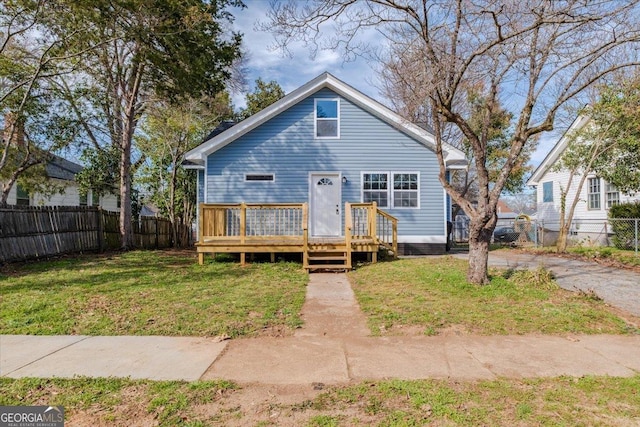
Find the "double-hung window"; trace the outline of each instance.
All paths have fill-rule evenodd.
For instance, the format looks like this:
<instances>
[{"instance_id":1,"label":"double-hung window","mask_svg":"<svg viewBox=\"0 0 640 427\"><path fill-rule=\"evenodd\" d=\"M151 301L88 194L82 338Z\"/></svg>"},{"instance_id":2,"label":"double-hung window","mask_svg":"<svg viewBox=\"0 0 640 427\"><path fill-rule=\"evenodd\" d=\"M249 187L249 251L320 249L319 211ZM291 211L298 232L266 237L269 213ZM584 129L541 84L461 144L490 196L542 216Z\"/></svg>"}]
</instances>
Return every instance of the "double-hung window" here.
<instances>
[{"instance_id":1,"label":"double-hung window","mask_svg":"<svg viewBox=\"0 0 640 427\"><path fill-rule=\"evenodd\" d=\"M375 201L380 208L419 208L420 204L419 197L419 174L415 172L367 172L362 174L362 201L366 203Z\"/></svg>"},{"instance_id":2,"label":"double-hung window","mask_svg":"<svg viewBox=\"0 0 640 427\"><path fill-rule=\"evenodd\" d=\"M554 182L550 181L548 182L544 182L543 185L543 202L553 202L553 183Z\"/></svg>"},{"instance_id":3,"label":"double-hung window","mask_svg":"<svg viewBox=\"0 0 640 427\"><path fill-rule=\"evenodd\" d=\"M376 202L379 207L389 207L389 196L388 173L364 173L362 178L363 188L363 194L362 199L364 203Z\"/></svg>"},{"instance_id":4,"label":"double-hung window","mask_svg":"<svg viewBox=\"0 0 640 427\"><path fill-rule=\"evenodd\" d=\"M29 206L30 204L30 196L28 191L23 187L19 184L17 184L16 193L16 205Z\"/></svg>"},{"instance_id":5,"label":"double-hung window","mask_svg":"<svg viewBox=\"0 0 640 427\"><path fill-rule=\"evenodd\" d=\"M418 173L393 173L393 208L415 208L419 207L418 200Z\"/></svg>"},{"instance_id":6,"label":"double-hung window","mask_svg":"<svg viewBox=\"0 0 640 427\"><path fill-rule=\"evenodd\" d=\"M597 177L593 178L588 178L588 210L597 210L601 209L601 189L600 178Z\"/></svg>"},{"instance_id":7,"label":"double-hung window","mask_svg":"<svg viewBox=\"0 0 640 427\"><path fill-rule=\"evenodd\" d=\"M606 183L605 185L606 197L606 207L609 208L620 203L620 194L616 187L610 183Z\"/></svg>"},{"instance_id":8,"label":"double-hung window","mask_svg":"<svg viewBox=\"0 0 640 427\"><path fill-rule=\"evenodd\" d=\"M335 139L340 137L340 107L338 99L315 99L315 138L333 138Z\"/></svg>"}]
</instances>

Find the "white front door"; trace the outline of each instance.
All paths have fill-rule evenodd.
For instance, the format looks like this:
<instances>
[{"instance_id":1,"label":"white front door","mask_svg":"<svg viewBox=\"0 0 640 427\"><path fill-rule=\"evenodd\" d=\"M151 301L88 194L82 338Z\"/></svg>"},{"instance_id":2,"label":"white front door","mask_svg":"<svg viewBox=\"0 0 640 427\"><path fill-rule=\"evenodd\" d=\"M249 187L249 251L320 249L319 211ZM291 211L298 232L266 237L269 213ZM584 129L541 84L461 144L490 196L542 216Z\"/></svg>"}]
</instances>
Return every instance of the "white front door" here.
<instances>
[{"instance_id":1,"label":"white front door","mask_svg":"<svg viewBox=\"0 0 640 427\"><path fill-rule=\"evenodd\" d=\"M312 236L341 236L341 181L339 173L312 173L310 176L310 230Z\"/></svg>"}]
</instances>

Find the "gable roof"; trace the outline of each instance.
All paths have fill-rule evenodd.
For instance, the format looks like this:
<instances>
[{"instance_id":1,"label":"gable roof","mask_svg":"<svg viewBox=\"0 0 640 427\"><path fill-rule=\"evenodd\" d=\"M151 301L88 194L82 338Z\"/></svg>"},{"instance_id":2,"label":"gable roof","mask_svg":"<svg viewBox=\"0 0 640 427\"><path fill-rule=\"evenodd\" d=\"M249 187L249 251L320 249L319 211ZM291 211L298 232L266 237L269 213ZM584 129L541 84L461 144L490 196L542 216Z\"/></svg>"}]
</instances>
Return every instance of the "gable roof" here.
<instances>
[{"instance_id":1,"label":"gable roof","mask_svg":"<svg viewBox=\"0 0 640 427\"><path fill-rule=\"evenodd\" d=\"M201 145L188 152L184 158L192 164L203 165L206 157L227 145L321 89L328 88L350 101L434 151L436 146L434 135L430 132L406 120L383 105L343 82L327 72L325 72L254 115L216 135L211 134ZM443 144L443 149L446 165L451 168L463 168L467 166L467 161L464 153L448 144Z\"/></svg>"},{"instance_id":2,"label":"gable roof","mask_svg":"<svg viewBox=\"0 0 640 427\"><path fill-rule=\"evenodd\" d=\"M531 186L536 186L539 182L560 157L567 147L570 141L571 134L580 130L590 121L590 116L579 114L562 136L556 143L543 160L534 171L531 176L527 181L526 185Z\"/></svg>"},{"instance_id":3,"label":"gable roof","mask_svg":"<svg viewBox=\"0 0 640 427\"><path fill-rule=\"evenodd\" d=\"M48 177L62 180L73 181L75 180L75 175L80 172L83 168L82 166L56 155L51 155L51 159L47 163L45 167L46 173Z\"/></svg>"}]
</instances>

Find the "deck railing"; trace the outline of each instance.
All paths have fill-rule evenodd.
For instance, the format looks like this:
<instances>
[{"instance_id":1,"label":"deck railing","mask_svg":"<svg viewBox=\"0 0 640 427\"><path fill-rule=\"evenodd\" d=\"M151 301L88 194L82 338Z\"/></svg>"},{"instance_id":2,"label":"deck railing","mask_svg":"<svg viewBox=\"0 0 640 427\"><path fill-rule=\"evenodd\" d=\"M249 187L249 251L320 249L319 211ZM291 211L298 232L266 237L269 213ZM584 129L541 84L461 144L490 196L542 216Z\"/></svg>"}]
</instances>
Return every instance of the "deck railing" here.
<instances>
[{"instance_id":1,"label":"deck railing","mask_svg":"<svg viewBox=\"0 0 640 427\"><path fill-rule=\"evenodd\" d=\"M307 226L308 207L306 203L290 204L253 204L242 203L238 204L200 204L199 211L200 219L199 242L205 242L212 239L219 240L239 240L242 244L248 238L253 240L263 238L290 238L301 239Z\"/></svg>"},{"instance_id":2,"label":"deck railing","mask_svg":"<svg viewBox=\"0 0 640 427\"><path fill-rule=\"evenodd\" d=\"M308 221L308 207L307 203L287 204L241 204L200 204L199 209L200 224L198 240L201 245L209 241L246 243L277 239L279 241L299 241L303 246L304 254L309 244ZM357 243L358 240L368 240L387 248L397 255L397 219L378 208L376 203L351 203L347 202L345 206L345 242L350 252L352 242Z\"/></svg>"},{"instance_id":3,"label":"deck railing","mask_svg":"<svg viewBox=\"0 0 640 427\"><path fill-rule=\"evenodd\" d=\"M376 201L369 203L346 203L347 218L345 218L346 228L349 224L351 228L350 236L354 239L362 239L373 238L375 242L385 247L393 252L396 257L398 253L397 238L397 229L398 219L377 208Z\"/></svg>"}]
</instances>

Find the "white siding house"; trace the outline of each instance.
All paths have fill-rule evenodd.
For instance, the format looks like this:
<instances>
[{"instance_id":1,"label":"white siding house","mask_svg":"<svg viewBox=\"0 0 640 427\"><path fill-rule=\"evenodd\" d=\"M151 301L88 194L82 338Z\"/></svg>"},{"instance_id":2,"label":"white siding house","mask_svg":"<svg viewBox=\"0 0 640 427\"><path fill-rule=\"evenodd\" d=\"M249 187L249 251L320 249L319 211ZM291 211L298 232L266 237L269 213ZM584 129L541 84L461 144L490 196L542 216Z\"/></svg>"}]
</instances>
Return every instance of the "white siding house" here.
<instances>
[{"instance_id":1,"label":"white siding house","mask_svg":"<svg viewBox=\"0 0 640 427\"><path fill-rule=\"evenodd\" d=\"M82 170L82 166L57 156L54 156L50 162L46 165L46 172L52 186L62 187L62 192L57 192L51 195L46 195L39 193L29 194L22 189L19 184L14 184L9 193L7 204L12 205L35 206L99 206L105 210L112 211L119 211L119 207L118 200L116 195L110 194L99 196L90 190L85 198L80 195L79 187L75 180L75 175Z\"/></svg>"},{"instance_id":2,"label":"white siding house","mask_svg":"<svg viewBox=\"0 0 640 427\"><path fill-rule=\"evenodd\" d=\"M576 118L569 128L557 142L531 176L526 184L536 189L537 217L547 231L553 232L559 230L561 198L561 189L567 189L570 176L570 171L555 168L571 140L571 135L577 132L589 123L589 117L580 115ZM580 192L573 218L571 234L575 240L587 239L598 240L605 238L610 229L607 224L608 214L610 207L615 204L640 200L640 195L622 193L594 173L589 173ZM581 175L575 174L567 192L566 203L566 211L569 211L571 203L576 197ZM548 239L547 243L555 243Z\"/></svg>"}]
</instances>

